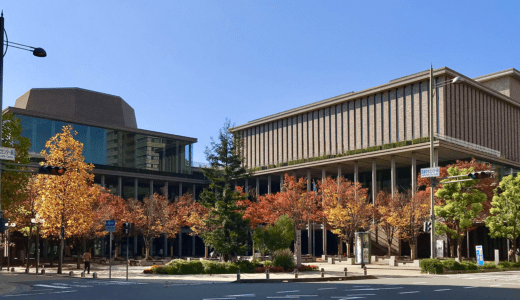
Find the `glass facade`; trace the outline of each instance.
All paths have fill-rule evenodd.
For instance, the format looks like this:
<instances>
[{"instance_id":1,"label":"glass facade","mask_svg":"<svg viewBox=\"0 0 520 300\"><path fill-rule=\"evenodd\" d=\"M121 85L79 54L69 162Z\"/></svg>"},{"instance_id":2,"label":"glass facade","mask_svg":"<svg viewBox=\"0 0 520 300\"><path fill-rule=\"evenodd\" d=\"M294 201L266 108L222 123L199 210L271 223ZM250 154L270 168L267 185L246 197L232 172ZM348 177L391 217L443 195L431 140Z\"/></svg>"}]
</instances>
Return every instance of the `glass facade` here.
<instances>
[{"instance_id":1,"label":"glass facade","mask_svg":"<svg viewBox=\"0 0 520 300\"><path fill-rule=\"evenodd\" d=\"M79 134L74 138L84 144L83 156L86 162L103 165L176 173L191 174L192 154L192 142L119 130L115 130L64 122L21 115L14 115L21 119L22 129L22 136L28 137L32 144L30 150L31 155L38 154L45 149L45 143L53 136L61 132L63 126L70 124Z\"/></svg>"}]
</instances>

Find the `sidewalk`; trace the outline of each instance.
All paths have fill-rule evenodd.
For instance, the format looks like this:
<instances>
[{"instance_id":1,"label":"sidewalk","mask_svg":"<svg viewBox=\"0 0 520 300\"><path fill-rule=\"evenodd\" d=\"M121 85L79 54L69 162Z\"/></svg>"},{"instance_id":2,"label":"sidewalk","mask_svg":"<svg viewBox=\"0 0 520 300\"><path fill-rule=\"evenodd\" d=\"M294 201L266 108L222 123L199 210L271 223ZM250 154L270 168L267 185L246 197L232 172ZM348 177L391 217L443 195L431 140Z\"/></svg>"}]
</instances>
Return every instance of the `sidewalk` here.
<instances>
[{"instance_id":1,"label":"sidewalk","mask_svg":"<svg viewBox=\"0 0 520 300\"><path fill-rule=\"evenodd\" d=\"M150 267L134 266L130 266L128 278L132 281L162 283L195 284L230 283L237 280L237 274L214 274L192 275L172 275L144 274L143 270ZM76 269L76 263L64 264L63 270L63 274L57 275L57 267L49 268L45 268L46 275L35 275L35 268L30 268L30 274L25 274L25 267L15 267L15 272L13 273L4 269L0 273L2 279L0 282L0 294L4 294L13 291L21 286L16 284L17 282L64 279L69 278L69 272L73 270L73 278L80 278L82 269ZM371 277L411 277L422 276L419 269L408 267L391 267L387 265L377 264L367 265L367 275ZM344 268L347 268L349 277L361 277L358 279L363 279L364 272L359 265L348 265L344 263L329 264L324 262L315 262L311 263L303 263L306 265L315 265L319 267L319 270L324 269L325 273L324 277L344 277ZM86 274L86 278L93 278L93 273L96 272L99 280L109 280L109 265L99 264L92 263L90 274ZM126 265L117 264L112 266L111 280L126 280ZM298 278L304 281L312 281L323 280L319 271L313 271L311 272L300 272ZM241 273L241 280L252 280L265 282L266 277L266 273ZM295 278L294 273L270 273L269 277L274 281L286 280Z\"/></svg>"}]
</instances>

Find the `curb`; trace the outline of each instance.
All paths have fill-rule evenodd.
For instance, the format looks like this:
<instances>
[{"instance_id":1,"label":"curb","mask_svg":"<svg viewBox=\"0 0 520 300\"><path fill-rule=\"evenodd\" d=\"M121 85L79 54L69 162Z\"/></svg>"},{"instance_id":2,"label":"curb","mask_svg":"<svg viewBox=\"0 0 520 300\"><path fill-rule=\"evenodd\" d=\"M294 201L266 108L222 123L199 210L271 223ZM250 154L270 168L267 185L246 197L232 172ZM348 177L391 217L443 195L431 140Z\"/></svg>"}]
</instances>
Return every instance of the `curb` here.
<instances>
[{"instance_id":1,"label":"curb","mask_svg":"<svg viewBox=\"0 0 520 300\"><path fill-rule=\"evenodd\" d=\"M328 277L306 278L288 278L282 279L284 278L278 279L241 279L229 283L271 283L294 282L315 282L338 281L358 280L373 279L377 279L377 276L368 275L366 276L359 276L337 277Z\"/></svg>"}]
</instances>

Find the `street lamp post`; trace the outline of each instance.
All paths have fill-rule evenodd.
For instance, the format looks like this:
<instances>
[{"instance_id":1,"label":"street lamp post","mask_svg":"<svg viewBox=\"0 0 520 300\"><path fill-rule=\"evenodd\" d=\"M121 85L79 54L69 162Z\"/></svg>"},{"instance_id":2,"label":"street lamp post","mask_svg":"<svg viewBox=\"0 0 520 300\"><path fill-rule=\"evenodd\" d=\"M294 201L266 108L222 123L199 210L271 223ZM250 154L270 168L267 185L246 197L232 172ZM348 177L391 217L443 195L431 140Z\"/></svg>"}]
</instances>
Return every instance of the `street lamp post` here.
<instances>
[{"instance_id":1,"label":"street lamp post","mask_svg":"<svg viewBox=\"0 0 520 300\"><path fill-rule=\"evenodd\" d=\"M3 101L3 58L7 52L9 46L15 48L32 52L34 56L41 57L46 57L46 52L43 48L34 47L8 41L4 26L4 21L3 12L2 10L0 17L0 43L1 47L0 60L0 146L2 146L2 113L1 113ZM3 213L1 205L1 179L0 181L0 222L4 222ZM6 38L5 43L6 48L4 52L4 34ZM0 162L0 180L2 171L1 166L1 159ZM0 265L1 267L1 260Z\"/></svg>"},{"instance_id":2,"label":"street lamp post","mask_svg":"<svg viewBox=\"0 0 520 300\"><path fill-rule=\"evenodd\" d=\"M462 77L456 77L451 80L436 84L434 84L433 69L431 64L430 71L430 86L429 99L430 109L429 128L430 150L430 168L437 167L434 157L434 105L433 96L436 91L436 88L452 84L464 82ZM430 246L431 250L431 258L436 258L435 231L435 222L434 199L434 191L436 183L436 178L431 176L430 181L430 187L431 212L430 216L431 222L431 234L430 238L431 242Z\"/></svg>"}]
</instances>

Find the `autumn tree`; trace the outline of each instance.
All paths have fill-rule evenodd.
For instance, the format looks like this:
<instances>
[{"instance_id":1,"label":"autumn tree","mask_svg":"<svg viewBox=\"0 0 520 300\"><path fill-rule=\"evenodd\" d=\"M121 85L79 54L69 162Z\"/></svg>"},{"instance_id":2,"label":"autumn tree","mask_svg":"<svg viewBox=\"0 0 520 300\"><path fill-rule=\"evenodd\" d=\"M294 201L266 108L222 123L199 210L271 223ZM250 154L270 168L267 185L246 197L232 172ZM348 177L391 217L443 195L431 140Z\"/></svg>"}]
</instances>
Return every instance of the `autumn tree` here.
<instances>
[{"instance_id":1,"label":"autumn tree","mask_svg":"<svg viewBox=\"0 0 520 300\"><path fill-rule=\"evenodd\" d=\"M243 165L243 158L240 152L242 147L242 141L239 135L229 131L231 126L229 121L226 121L225 125L219 132L218 141L211 140L211 146L206 148L205 152L207 161L210 163L210 167L201 169L210 182L209 188L205 189L200 196L201 203L208 208L208 213L204 223L206 228L211 228L211 231L202 232L201 235L206 245L215 248L219 253L223 254L224 260L228 260L231 254L245 252L245 243L249 238L249 226L248 221L243 219L243 209L236 202L247 199L247 195L238 191L233 188L232 182L248 177L247 172Z\"/></svg>"},{"instance_id":2,"label":"autumn tree","mask_svg":"<svg viewBox=\"0 0 520 300\"><path fill-rule=\"evenodd\" d=\"M403 226L404 221L401 214L406 201L405 199L405 195L401 193L396 189L393 193L385 191L380 191L376 197L375 218L379 222L376 226L386 235L386 240L388 247L388 256L391 256L392 243L400 227Z\"/></svg>"},{"instance_id":3,"label":"autumn tree","mask_svg":"<svg viewBox=\"0 0 520 300\"><path fill-rule=\"evenodd\" d=\"M309 220L314 220L319 221L322 215L319 210L315 193L306 191L306 182L303 177L297 180L292 176L285 174L283 187L281 191L275 194L259 196L257 203L251 203L247 208L244 217L251 221L254 225L265 223L266 224L275 224L282 215L285 215L294 221L294 229L296 233L295 246L295 254L297 257L297 265L301 266L301 230L305 228Z\"/></svg>"},{"instance_id":4,"label":"autumn tree","mask_svg":"<svg viewBox=\"0 0 520 300\"><path fill-rule=\"evenodd\" d=\"M177 217L174 214L175 210L174 206L176 202L169 203L165 196L155 193L151 196L146 196L142 202L136 199L129 199L127 203L128 207L128 221L134 224L136 233L140 234L143 238L146 250L145 255L146 259L150 259L150 245L154 238L160 237L163 233L164 234L173 239L180 230L180 226L170 220Z\"/></svg>"},{"instance_id":5,"label":"autumn tree","mask_svg":"<svg viewBox=\"0 0 520 300\"><path fill-rule=\"evenodd\" d=\"M436 229L440 234L444 233L457 240L457 255L460 261L462 259L461 244L463 239L466 234L466 230L474 224L483 208L483 204L487 198L485 194L479 190L476 186L478 182L474 180L449 183L444 183L442 187L434 194L439 198L445 201L445 205L435 206L435 214L440 218L436 219ZM457 167L450 167L448 170L448 176L454 176L468 174L474 172L473 168L465 169L460 169ZM444 222L449 222L454 225L453 227L447 226ZM469 177L466 178L462 177L458 179L469 179ZM451 180L446 178L445 182Z\"/></svg>"},{"instance_id":6,"label":"autumn tree","mask_svg":"<svg viewBox=\"0 0 520 300\"><path fill-rule=\"evenodd\" d=\"M511 175L504 177L500 183L491 203L492 207L490 211L491 215L487 217L485 222L490 231L489 235L493 238L497 238L500 237L509 239L514 253L516 253L517 246L516 241L520 234L520 173L515 176Z\"/></svg>"},{"instance_id":7,"label":"autumn tree","mask_svg":"<svg viewBox=\"0 0 520 300\"><path fill-rule=\"evenodd\" d=\"M401 208L400 216L403 221L398 223L398 234L399 238L405 241L408 241L411 249L411 260L415 259L417 256L417 238L422 232L423 225L426 218L430 213L430 195L423 192L419 193L415 192L413 196L411 190L409 190L406 195L405 204Z\"/></svg>"},{"instance_id":8,"label":"autumn tree","mask_svg":"<svg viewBox=\"0 0 520 300\"><path fill-rule=\"evenodd\" d=\"M372 204L368 203L368 189L363 188L361 184L355 184L341 176L339 180L328 177L320 184L320 189L322 193L325 214L327 222L332 227L332 232L338 236L340 240L339 253L342 254L342 245L345 241L347 245L347 256L350 257L350 245L353 243L354 233L360 229L365 229L370 225L370 221L373 217L373 208Z\"/></svg>"},{"instance_id":9,"label":"autumn tree","mask_svg":"<svg viewBox=\"0 0 520 300\"><path fill-rule=\"evenodd\" d=\"M12 113L8 113L2 116L2 147L15 148L15 160L11 163L22 164L27 164L30 162L29 157L29 151L31 143L29 138L21 136L22 130L22 126L19 118L15 118ZM27 200L26 189L30 174L24 172L20 172L4 170L1 177L1 203L0 207L4 210L8 211L11 204ZM23 169L22 167L14 166L9 166L9 169Z\"/></svg>"},{"instance_id":10,"label":"autumn tree","mask_svg":"<svg viewBox=\"0 0 520 300\"><path fill-rule=\"evenodd\" d=\"M83 144L73 138L78 133L73 130L71 125L63 126L62 132L57 134L46 143L47 150L42 150L41 154L45 161L40 164L67 168L66 172L61 176L38 174L35 186L38 192L38 197L36 201L36 212L45 220L42 233L44 237L51 236L58 237L62 226L65 230L65 238L84 235L91 227L93 220L92 204L97 196L96 190L91 189L90 182L93 182L94 176L91 172L94 168L93 164L86 164L82 155ZM63 240L60 245L60 256L63 256ZM61 259L57 273L61 273L62 267Z\"/></svg>"}]
</instances>

